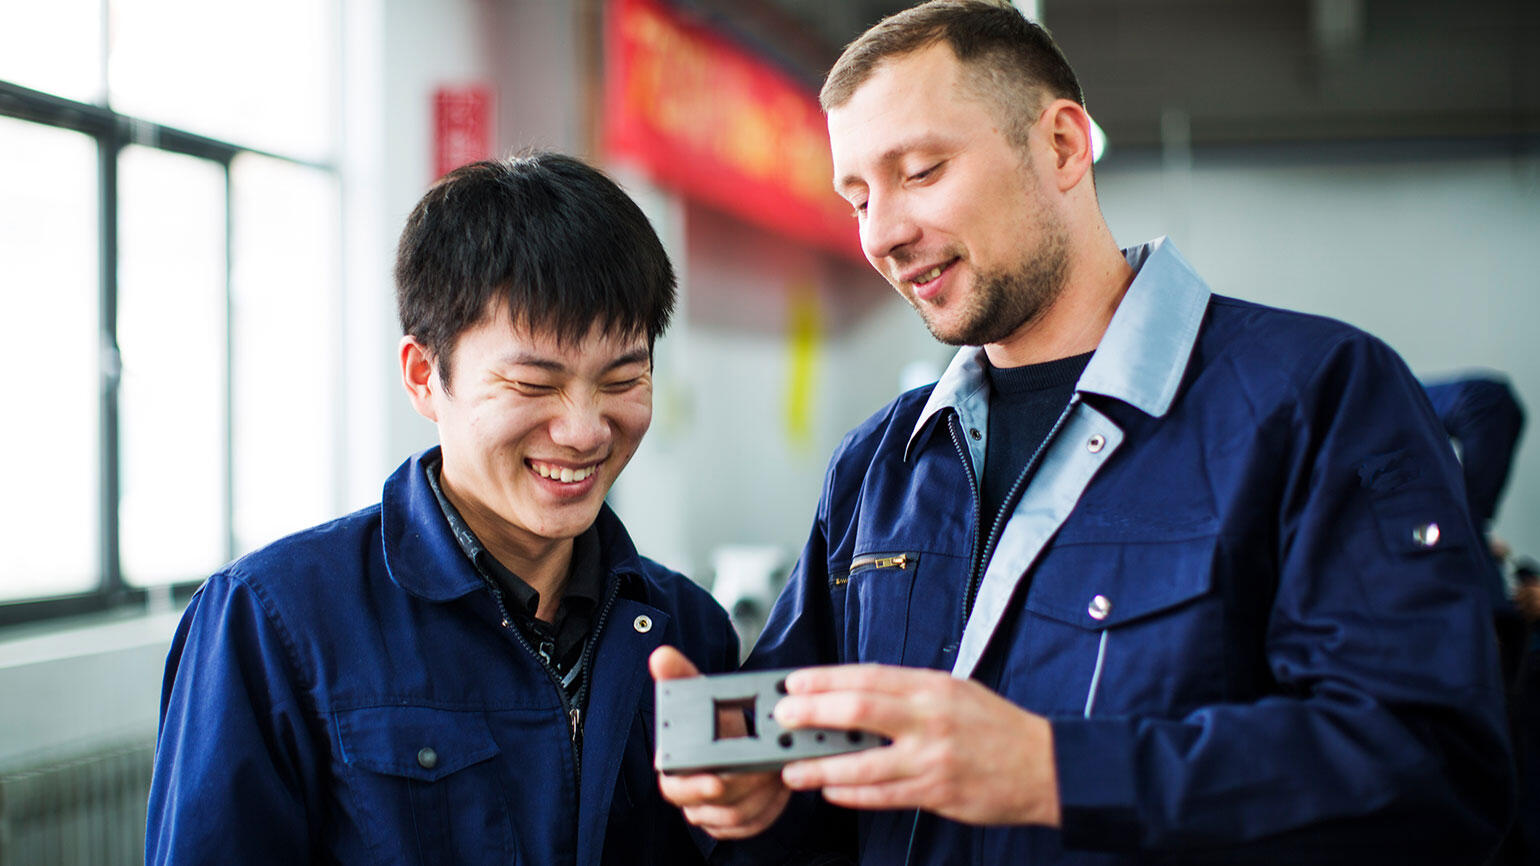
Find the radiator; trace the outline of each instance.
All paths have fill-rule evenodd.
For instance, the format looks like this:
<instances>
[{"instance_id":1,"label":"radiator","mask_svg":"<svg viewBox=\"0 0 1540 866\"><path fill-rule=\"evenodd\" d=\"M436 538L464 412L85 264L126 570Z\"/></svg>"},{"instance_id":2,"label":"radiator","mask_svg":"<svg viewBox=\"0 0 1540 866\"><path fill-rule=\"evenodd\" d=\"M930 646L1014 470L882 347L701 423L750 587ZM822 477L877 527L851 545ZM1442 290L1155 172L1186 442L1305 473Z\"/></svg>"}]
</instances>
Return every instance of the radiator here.
<instances>
[{"instance_id":1,"label":"radiator","mask_svg":"<svg viewBox=\"0 0 1540 866\"><path fill-rule=\"evenodd\" d=\"M0 771L0 866L132 866L143 863L146 804L154 753L154 742L119 743L85 753L55 754Z\"/></svg>"}]
</instances>

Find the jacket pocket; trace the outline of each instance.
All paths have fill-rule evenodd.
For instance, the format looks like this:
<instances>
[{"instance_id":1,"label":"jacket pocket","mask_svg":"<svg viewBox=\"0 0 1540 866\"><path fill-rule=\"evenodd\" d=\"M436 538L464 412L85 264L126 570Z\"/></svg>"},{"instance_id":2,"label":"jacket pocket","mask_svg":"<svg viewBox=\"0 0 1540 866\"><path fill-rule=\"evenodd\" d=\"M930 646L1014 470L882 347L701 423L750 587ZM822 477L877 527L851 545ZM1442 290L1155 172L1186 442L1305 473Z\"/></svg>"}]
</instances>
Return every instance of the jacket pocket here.
<instances>
[{"instance_id":1,"label":"jacket pocket","mask_svg":"<svg viewBox=\"0 0 1540 866\"><path fill-rule=\"evenodd\" d=\"M1074 544L1056 547L1042 560L1032 580L1013 639L1026 651L1007 659L1004 688L1016 690L1024 704L1052 713L1177 715L1220 697L1224 691L1226 655L1224 609L1214 589L1217 538L1207 536L1175 540Z\"/></svg>"},{"instance_id":2,"label":"jacket pocket","mask_svg":"<svg viewBox=\"0 0 1540 866\"><path fill-rule=\"evenodd\" d=\"M1400 556L1421 556L1441 551L1464 549L1468 543L1467 520L1460 507L1444 491L1403 487L1391 492L1374 492L1371 498L1372 509L1382 542L1390 553Z\"/></svg>"},{"instance_id":3,"label":"jacket pocket","mask_svg":"<svg viewBox=\"0 0 1540 866\"><path fill-rule=\"evenodd\" d=\"M1170 541L1070 545L1055 549L1051 560L1046 560L1026 599L1026 608L1034 614L1093 631L1119 627L1176 608L1209 593L1213 582L1214 537Z\"/></svg>"},{"instance_id":4,"label":"jacket pocket","mask_svg":"<svg viewBox=\"0 0 1540 866\"><path fill-rule=\"evenodd\" d=\"M353 816L382 860L430 864L484 861L516 862L498 758L501 751L482 712L419 706L392 705L334 711L333 715L345 787Z\"/></svg>"},{"instance_id":5,"label":"jacket pocket","mask_svg":"<svg viewBox=\"0 0 1540 866\"><path fill-rule=\"evenodd\" d=\"M881 551L854 556L847 568L830 576L830 588L836 633L841 635L841 662L877 662L893 664L903 664L908 631L907 627L912 590L920 564L920 555L913 551Z\"/></svg>"}]
</instances>

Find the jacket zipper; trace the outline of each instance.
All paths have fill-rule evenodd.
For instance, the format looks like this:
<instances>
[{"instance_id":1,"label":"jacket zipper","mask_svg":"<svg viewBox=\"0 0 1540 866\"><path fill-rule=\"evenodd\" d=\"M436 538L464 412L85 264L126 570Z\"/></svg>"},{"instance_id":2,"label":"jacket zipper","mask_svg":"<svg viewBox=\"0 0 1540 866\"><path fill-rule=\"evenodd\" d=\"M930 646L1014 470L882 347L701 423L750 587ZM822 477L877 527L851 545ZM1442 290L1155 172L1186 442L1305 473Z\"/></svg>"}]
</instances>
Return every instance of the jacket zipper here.
<instances>
[{"instance_id":1,"label":"jacket zipper","mask_svg":"<svg viewBox=\"0 0 1540 866\"><path fill-rule=\"evenodd\" d=\"M979 498L977 478L974 479L975 524L975 546L965 598L963 617L964 629L971 614L981 582L986 554L991 557L1009 516L1003 506L1016 501L1027 481L1032 475L1042 456L1081 398L1077 392L1072 394L1066 406L1045 437L1038 445L1002 502L1002 510L995 517L986 545L982 549L978 547ZM953 441L961 453L962 446L955 427L953 431Z\"/></svg>"},{"instance_id":2,"label":"jacket zipper","mask_svg":"<svg viewBox=\"0 0 1540 866\"><path fill-rule=\"evenodd\" d=\"M909 556L904 552L895 556L865 556L852 561L849 570L852 574L858 570L870 566L878 569L895 567L902 570L906 568Z\"/></svg>"},{"instance_id":3,"label":"jacket zipper","mask_svg":"<svg viewBox=\"0 0 1540 866\"><path fill-rule=\"evenodd\" d=\"M610 582L598 614L593 623L590 634L578 663L582 683L574 700L568 706L568 715L575 754L576 766L580 767L582 728L582 707L586 700L592 681L591 669L593 654L618 594L619 581L618 577Z\"/></svg>"},{"instance_id":4,"label":"jacket zipper","mask_svg":"<svg viewBox=\"0 0 1540 866\"><path fill-rule=\"evenodd\" d=\"M977 476L972 467L972 463L961 440L961 421L955 410L949 419L948 430L961 462L969 478L973 509L973 537L970 549L970 565L968 583L966 589L963 623L964 628L971 610L973 589L980 551L981 498Z\"/></svg>"},{"instance_id":5,"label":"jacket zipper","mask_svg":"<svg viewBox=\"0 0 1540 866\"><path fill-rule=\"evenodd\" d=\"M895 556L863 556L852 561L848 570L843 574L833 578L831 586L838 587L844 585L853 577L856 572L869 566L878 569L895 567L901 570L906 569L909 561L908 553L901 553Z\"/></svg>"},{"instance_id":6,"label":"jacket zipper","mask_svg":"<svg viewBox=\"0 0 1540 866\"><path fill-rule=\"evenodd\" d=\"M591 631L579 663L583 683L579 690L577 700L569 699L552 659L553 643L548 647L544 641L538 649L532 646L520 629L515 626L507 610L500 590L489 581L488 586L492 593L501 617L500 626L513 634L517 642L537 660L550 679L560 699L569 723L570 741L573 749L575 790L581 791L581 699L586 696L591 681L588 668L593 650L618 593L618 580L612 581Z\"/></svg>"}]
</instances>

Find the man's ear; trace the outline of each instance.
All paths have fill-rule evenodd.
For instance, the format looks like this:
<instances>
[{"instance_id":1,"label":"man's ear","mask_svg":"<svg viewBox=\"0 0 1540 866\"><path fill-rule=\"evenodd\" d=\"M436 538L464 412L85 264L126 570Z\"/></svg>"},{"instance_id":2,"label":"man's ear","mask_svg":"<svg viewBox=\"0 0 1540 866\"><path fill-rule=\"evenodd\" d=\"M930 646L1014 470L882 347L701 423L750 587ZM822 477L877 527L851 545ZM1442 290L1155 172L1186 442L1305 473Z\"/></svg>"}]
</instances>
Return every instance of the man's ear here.
<instances>
[{"instance_id":1,"label":"man's ear","mask_svg":"<svg viewBox=\"0 0 1540 866\"><path fill-rule=\"evenodd\" d=\"M415 410L428 420L437 423L436 410L433 398L436 391L441 390L442 386L436 371L433 354L414 337L407 334L399 343L399 357L403 385Z\"/></svg>"},{"instance_id":2,"label":"man's ear","mask_svg":"<svg viewBox=\"0 0 1540 866\"><path fill-rule=\"evenodd\" d=\"M1061 98L1053 101L1044 112L1043 122L1054 160L1052 164L1059 191L1064 192L1076 187L1090 170L1093 162L1093 151L1090 116L1081 105L1071 100Z\"/></svg>"}]
</instances>

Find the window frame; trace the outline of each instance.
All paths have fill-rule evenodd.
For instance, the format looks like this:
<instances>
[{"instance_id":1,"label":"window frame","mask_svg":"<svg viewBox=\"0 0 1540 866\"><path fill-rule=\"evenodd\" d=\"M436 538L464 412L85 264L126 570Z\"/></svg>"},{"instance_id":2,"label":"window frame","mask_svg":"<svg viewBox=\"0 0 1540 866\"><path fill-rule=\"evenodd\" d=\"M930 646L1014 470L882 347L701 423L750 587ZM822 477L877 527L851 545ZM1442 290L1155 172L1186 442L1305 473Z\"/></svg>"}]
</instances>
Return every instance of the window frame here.
<instances>
[{"instance_id":1,"label":"window frame","mask_svg":"<svg viewBox=\"0 0 1540 866\"><path fill-rule=\"evenodd\" d=\"M94 526L100 553L96 587L86 592L0 602L0 628L42 620L148 607L151 597L169 591L174 599L186 599L207 575L150 588L130 586L123 577L120 550L119 504L121 489L119 394L122 373L117 337L119 199L118 194L118 162L124 147L135 145L212 161L219 166L224 176L225 256L222 288L225 301L224 342L226 387L222 410L224 418L222 523L225 560L236 554L233 424L236 403L232 309L232 257L235 232L231 166L240 155L250 154L328 173L341 182L340 168L332 162L305 159L236 144L118 113L108 106L81 102L0 80L0 116L81 133L94 139L97 151L98 277L100 400L97 464L100 481Z\"/></svg>"}]
</instances>

